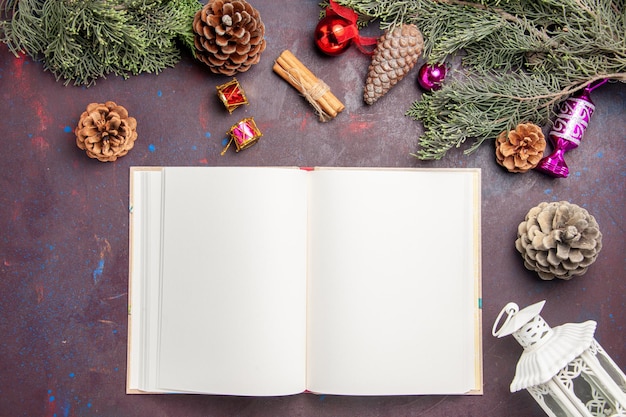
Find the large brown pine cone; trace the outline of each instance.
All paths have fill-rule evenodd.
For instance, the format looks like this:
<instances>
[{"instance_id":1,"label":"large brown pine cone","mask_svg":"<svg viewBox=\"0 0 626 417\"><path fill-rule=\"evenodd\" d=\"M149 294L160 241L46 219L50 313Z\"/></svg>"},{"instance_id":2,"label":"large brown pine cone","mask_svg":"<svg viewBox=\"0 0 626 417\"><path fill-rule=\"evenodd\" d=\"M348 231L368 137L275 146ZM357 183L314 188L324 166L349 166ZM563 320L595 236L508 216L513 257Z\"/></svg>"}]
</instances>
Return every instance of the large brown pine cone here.
<instances>
[{"instance_id":1,"label":"large brown pine cone","mask_svg":"<svg viewBox=\"0 0 626 417\"><path fill-rule=\"evenodd\" d=\"M508 131L503 131L497 138L495 143L496 149L496 159L499 164L504 167L510 172L523 173L536 167L542 158L546 145L545 137L540 127L532 123L521 123L514 130Z\"/></svg>"},{"instance_id":2,"label":"large brown pine cone","mask_svg":"<svg viewBox=\"0 0 626 417\"><path fill-rule=\"evenodd\" d=\"M195 36L196 57L209 67L212 72L232 76L239 72L245 72L253 65L259 62L261 53L265 50L266 42L264 38L265 28L258 11L244 0L210 0L207 4L195 14L193 25Z\"/></svg>"},{"instance_id":3,"label":"large brown pine cone","mask_svg":"<svg viewBox=\"0 0 626 417\"><path fill-rule=\"evenodd\" d=\"M104 103L90 103L87 107L86 111L81 114L79 122L75 129L76 141L78 147L86 152L89 157L104 162L114 161L119 157L126 155L129 150L133 148L137 135L136 129L137 125L136 119L129 116L126 109L112 101L108 101Z\"/></svg>"},{"instance_id":4,"label":"large brown pine cone","mask_svg":"<svg viewBox=\"0 0 626 417\"><path fill-rule=\"evenodd\" d=\"M423 50L424 42L422 34L414 24L402 24L384 33L378 40L368 71L364 94L364 100L367 104L371 105L384 95L412 69L416 63Z\"/></svg>"},{"instance_id":5,"label":"large brown pine cone","mask_svg":"<svg viewBox=\"0 0 626 417\"><path fill-rule=\"evenodd\" d=\"M537 272L542 279L549 280L556 278L568 280L575 276L584 274L588 268L596 259L602 247L602 235L595 219L586 209L565 201L559 202L543 202L529 211L524 220L518 227L518 237L515 243L516 248L524 259L524 264L526 268Z\"/></svg>"}]
</instances>

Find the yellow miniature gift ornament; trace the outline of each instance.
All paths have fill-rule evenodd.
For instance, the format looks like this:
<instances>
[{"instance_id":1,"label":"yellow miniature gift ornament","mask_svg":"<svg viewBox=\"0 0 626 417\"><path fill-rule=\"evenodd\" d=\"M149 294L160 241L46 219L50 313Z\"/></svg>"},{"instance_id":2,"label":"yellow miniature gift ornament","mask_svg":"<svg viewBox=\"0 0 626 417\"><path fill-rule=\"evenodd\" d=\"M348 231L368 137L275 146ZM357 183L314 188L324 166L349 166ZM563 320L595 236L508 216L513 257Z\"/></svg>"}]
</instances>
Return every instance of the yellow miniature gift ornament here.
<instances>
[{"instance_id":1,"label":"yellow miniature gift ornament","mask_svg":"<svg viewBox=\"0 0 626 417\"><path fill-rule=\"evenodd\" d=\"M491 333L498 338L511 335L525 348L517 365L515 376L510 387L512 393L526 388L549 417L626 417L626 376L602 348L594 338L596 322L591 320L581 323L567 323L552 329L539 314L546 302L542 301L522 310L514 303L508 303L498 315ZM504 317L504 322L498 330L497 326Z\"/></svg>"}]
</instances>

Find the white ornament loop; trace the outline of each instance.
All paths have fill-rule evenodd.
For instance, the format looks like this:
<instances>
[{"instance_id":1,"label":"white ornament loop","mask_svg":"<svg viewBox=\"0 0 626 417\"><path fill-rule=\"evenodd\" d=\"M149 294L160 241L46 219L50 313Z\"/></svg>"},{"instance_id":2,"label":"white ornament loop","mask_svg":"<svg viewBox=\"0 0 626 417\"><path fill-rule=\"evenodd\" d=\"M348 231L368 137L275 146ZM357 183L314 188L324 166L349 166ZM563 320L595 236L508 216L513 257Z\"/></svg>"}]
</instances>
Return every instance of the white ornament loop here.
<instances>
[{"instance_id":1,"label":"white ornament loop","mask_svg":"<svg viewBox=\"0 0 626 417\"><path fill-rule=\"evenodd\" d=\"M499 336L502 330L510 321L515 314L519 311L519 307L516 303L510 302L503 308L497 317L492 328L492 336ZM497 329L499 323L505 313L508 314L504 322L501 327Z\"/></svg>"}]
</instances>

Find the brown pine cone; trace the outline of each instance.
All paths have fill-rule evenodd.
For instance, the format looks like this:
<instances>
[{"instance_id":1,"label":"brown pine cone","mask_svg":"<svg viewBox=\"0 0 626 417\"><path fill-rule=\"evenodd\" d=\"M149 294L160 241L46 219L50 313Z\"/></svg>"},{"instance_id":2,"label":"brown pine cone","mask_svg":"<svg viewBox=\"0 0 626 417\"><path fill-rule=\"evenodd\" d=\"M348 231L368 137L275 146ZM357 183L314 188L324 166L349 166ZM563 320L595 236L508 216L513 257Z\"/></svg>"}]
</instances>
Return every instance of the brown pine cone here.
<instances>
[{"instance_id":1,"label":"brown pine cone","mask_svg":"<svg viewBox=\"0 0 626 417\"><path fill-rule=\"evenodd\" d=\"M86 152L89 157L103 162L114 161L119 157L126 155L129 150L133 148L137 135L136 129L137 125L136 119L129 116L126 109L112 101L108 101L104 103L90 103L87 107L86 111L81 114L78 125L75 129L76 141L78 147Z\"/></svg>"},{"instance_id":2,"label":"brown pine cone","mask_svg":"<svg viewBox=\"0 0 626 417\"><path fill-rule=\"evenodd\" d=\"M403 24L384 33L379 39L370 64L364 92L364 100L367 104L371 105L384 95L412 69L416 63L423 50L424 42L422 34L414 24Z\"/></svg>"},{"instance_id":3,"label":"brown pine cone","mask_svg":"<svg viewBox=\"0 0 626 417\"><path fill-rule=\"evenodd\" d=\"M585 273L590 265L595 261L602 247L602 234L595 219L586 209L565 201L548 203L544 202L533 208L529 211L524 220L518 227L518 237L515 243L516 248L523 257L525 267L530 270L536 271L542 280L551 280L555 278L566 280Z\"/></svg>"},{"instance_id":4,"label":"brown pine cone","mask_svg":"<svg viewBox=\"0 0 626 417\"><path fill-rule=\"evenodd\" d=\"M264 38L265 28L258 11L244 0L210 0L207 4L195 14L193 25L195 36L196 57L209 67L212 72L232 76L239 72L245 72L253 65L259 62L261 53L265 50L266 42Z\"/></svg>"},{"instance_id":5,"label":"brown pine cone","mask_svg":"<svg viewBox=\"0 0 626 417\"><path fill-rule=\"evenodd\" d=\"M532 123L524 123L518 125L514 130L502 132L497 138L495 143L496 149L496 159L499 164L504 167L510 172L519 173L523 173L536 167L542 158L546 145L545 137L540 127Z\"/></svg>"}]
</instances>

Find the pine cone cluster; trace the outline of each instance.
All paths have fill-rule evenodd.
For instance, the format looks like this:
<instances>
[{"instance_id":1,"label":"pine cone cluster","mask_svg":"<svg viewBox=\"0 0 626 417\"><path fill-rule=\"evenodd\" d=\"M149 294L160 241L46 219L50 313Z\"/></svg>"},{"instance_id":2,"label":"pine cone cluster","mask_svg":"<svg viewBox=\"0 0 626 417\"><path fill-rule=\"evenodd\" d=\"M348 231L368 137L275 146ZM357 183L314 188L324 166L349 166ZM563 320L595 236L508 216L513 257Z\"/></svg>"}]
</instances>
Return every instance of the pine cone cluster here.
<instances>
[{"instance_id":1,"label":"pine cone cluster","mask_svg":"<svg viewBox=\"0 0 626 417\"><path fill-rule=\"evenodd\" d=\"M422 34L414 24L402 24L384 33L378 40L368 71L364 94L364 100L367 104L371 105L384 95L412 69L417 62L423 50L424 42Z\"/></svg>"},{"instance_id":2,"label":"pine cone cluster","mask_svg":"<svg viewBox=\"0 0 626 417\"><path fill-rule=\"evenodd\" d=\"M514 130L502 132L497 138L495 142L496 150L496 161L510 172L519 173L523 173L536 167L542 158L546 145L546 141L543 133L540 127L532 123L521 123Z\"/></svg>"},{"instance_id":3,"label":"pine cone cluster","mask_svg":"<svg viewBox=\"0 0 626 417\"><path fill-rule=\"evenodd\" d=\"M211 0L195 14L193 24L196 53L197 58L206 64L213 73L232 76L239 72L245 72L253 65L259 62L261 54L265 49L266 43L264 38L265 28L258 11L244 0Z\"/></svg>"},{"instance_id":4,"label":"pine cone cluster","mask_svg":"<svg viewBox=\"0 0 626 417\"><path fill-rule=\"evenodd\" d=\"M548 203L544 202L530 210L518 228L518 237L515 243L516 248L524 258L524 264L527 269L536 271L542 280L551 280L555 278L566 280L585 273L590 265L595 261L602 247L602 235L595 219L586 209L565 201Z\"/></svg>"},{"instance_id":5,"label":"pine cone cluster","mask_svg":"<svg viewBox=\"0 0 626 417\"><path fill-rule=\"evenodd\" d=\"M89 157L104 162L114 161L119 157L126 155L132 149L137 138L137 123L135 118L129 116L126 109L112 101L108 101L104 103L90 103L87 107L86 111L81 114L79 122L75 129L76 141L78 147L86 152Z\"/></svg>"}]
</instances>

